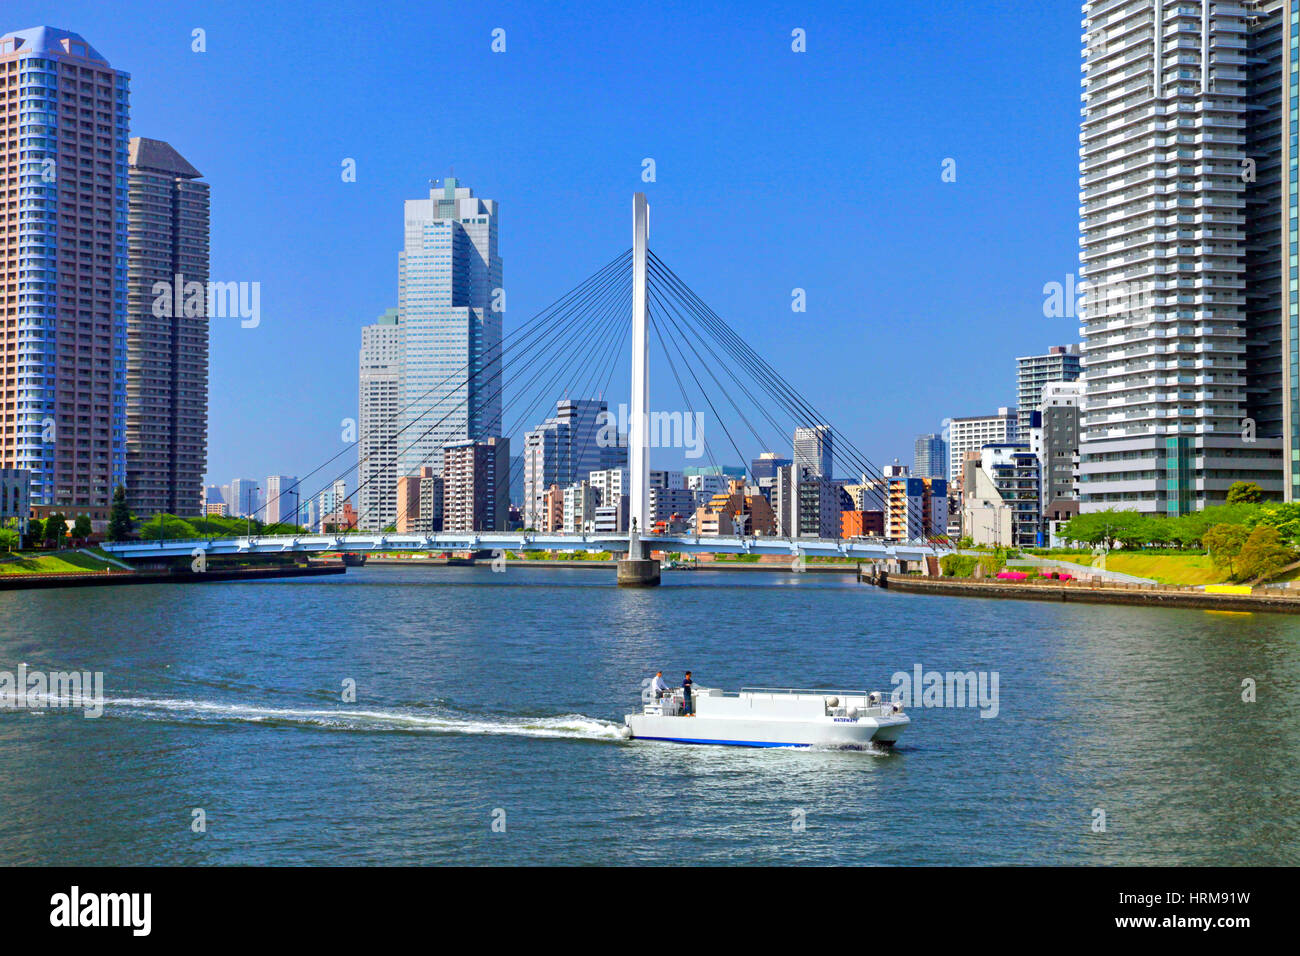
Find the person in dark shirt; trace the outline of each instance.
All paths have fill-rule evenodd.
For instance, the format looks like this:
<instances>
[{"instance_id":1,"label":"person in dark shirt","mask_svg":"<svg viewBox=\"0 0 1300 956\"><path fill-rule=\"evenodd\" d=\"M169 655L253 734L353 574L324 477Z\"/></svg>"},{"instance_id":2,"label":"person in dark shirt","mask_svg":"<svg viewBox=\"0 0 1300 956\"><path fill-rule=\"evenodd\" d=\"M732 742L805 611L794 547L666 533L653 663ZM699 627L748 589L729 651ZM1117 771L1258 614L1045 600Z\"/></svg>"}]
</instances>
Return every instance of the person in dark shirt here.
<instances>
[{"instance_id":1,"label":"person in dark shirt","mask_svg":"<svg viewBox=\"0 0 1300 956\"><path fill-rule=\"evenodd\" d=\"M684 694L684 699L683 714L691 717L694 713L692 691L693 684L691 671L687 671L684 678L682 686Z\"/></svg>"}]
</instances>

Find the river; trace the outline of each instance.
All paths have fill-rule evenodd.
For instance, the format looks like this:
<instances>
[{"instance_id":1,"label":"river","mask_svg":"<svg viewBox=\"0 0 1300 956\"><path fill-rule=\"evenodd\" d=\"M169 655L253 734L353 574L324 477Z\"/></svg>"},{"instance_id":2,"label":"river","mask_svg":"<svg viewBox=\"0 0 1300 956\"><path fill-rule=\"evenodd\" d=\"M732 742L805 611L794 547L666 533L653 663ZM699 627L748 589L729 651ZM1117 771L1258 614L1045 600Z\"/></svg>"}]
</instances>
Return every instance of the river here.
<instances>
[{"instance_id":1,"label":"river","mask_svg":"<svg viewBox=\"0 0 1300 956\"><path fill-rule=\"evenodd\" d=\"M71 708L0 709L0 851L9 864L1105 864L1300 864L1300 623L1296 617L891 594L834 574L667 572L659 590L617 589L611 571L507 567L504 574L485 568L361 568L339 577L244 583L0 592L0 671L102 671L105 705L98 719ZM894 752L759 750L626 741L621 716L639 705L642 681L661 667L672 682L688 667L702 686L891 687L891 674L924 670L997 674L997 707L913 707L912 724ZM1256 702L1243 702L1243 681L1254 681Z\"/></svg>"}]
</instances>

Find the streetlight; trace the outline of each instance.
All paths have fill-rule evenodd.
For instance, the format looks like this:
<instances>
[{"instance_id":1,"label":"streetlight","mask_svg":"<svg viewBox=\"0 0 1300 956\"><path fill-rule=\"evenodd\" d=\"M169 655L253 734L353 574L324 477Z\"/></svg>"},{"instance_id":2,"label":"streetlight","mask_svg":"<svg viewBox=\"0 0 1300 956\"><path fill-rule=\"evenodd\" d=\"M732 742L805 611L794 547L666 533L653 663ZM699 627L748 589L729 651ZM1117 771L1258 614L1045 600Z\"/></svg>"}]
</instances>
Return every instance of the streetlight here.
<instances>
[{"instance_id":1,"label":"streetlight","mask_svg":"<svg viewBox=\"0 0 1300 956\"><path fill-rule=\"evenodd\" d=\"M247 526L246 537L251 538L251 519L253 511L252 506L255 494L261 490L260 486L254 486L248 490L246 512Z\"/></svg>"}]
</instances>

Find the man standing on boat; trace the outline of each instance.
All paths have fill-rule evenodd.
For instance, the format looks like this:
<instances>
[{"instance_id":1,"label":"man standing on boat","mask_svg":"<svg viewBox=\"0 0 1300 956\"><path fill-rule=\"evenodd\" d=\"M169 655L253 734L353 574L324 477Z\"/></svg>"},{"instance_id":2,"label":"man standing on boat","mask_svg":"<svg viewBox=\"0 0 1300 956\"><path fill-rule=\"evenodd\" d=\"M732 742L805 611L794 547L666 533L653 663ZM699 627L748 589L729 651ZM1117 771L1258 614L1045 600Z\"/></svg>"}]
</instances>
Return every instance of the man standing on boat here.
<instances>
[{"instance_id":1,"label":"man standing on boat","mask_svg":"<svg viewBox=\"0 0 1300 956\"><path fill-rule=\"evenodd\" d=\"M651 687L656 700L668 694L670 689L663 678L663 671L658 671L653 679Z\"/></svg>"},{"instance_id":2,"label":"man standing on boat","mask_svg":"<svg viewBox=\"0 0 1300 956\"><path fill-rule=\"evenodd\" d=\"M682 686L684 697L683 716L693 716L693 704L692 691L693 683L691 671L686 671Z\"/></svg>"}]
</instances>

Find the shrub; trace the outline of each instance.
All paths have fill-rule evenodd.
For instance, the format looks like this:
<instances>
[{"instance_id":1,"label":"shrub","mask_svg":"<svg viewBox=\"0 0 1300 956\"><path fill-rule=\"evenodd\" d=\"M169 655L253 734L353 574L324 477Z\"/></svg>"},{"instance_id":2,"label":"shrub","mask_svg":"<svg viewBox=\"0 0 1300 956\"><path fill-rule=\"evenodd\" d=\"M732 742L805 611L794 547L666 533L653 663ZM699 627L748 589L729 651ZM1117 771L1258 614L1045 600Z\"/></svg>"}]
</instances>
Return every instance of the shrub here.
<instances>
[{"instance_id":1,"label":"shrub","mask_svg":"<svg viewBox=\"0 0 1300 956\"><path fill-rule=\"evenodd\" d=\"M1226 497L1226 503L1230 505L1246 503L1257 503L1263 500L1263 490L1256 482L1236 481L1229 487Z\"/></svg>"},{"instance_id":2,"label":"shrub","mask_svg":"<svg viewBox=\"0 0 1300 956\"><path fill-rule=\"evenodd\" d=\"M1243 581L1273 577L1295 560L1295 553L1285 545L1277 528L1261 525L1254 530L1241 548L1238 563L1236 579Z\"/></svg>"},{"instance_id":3,"label":"shrub","mask_svg":"<svg viewBox=\"0 0 1300 956\"><path fill-rule=\"evenodd\" d=\"M954 554L949 554L940 559L940 568L943 576L954 577L969 577L973 575L977 560L975 556Z\"/></svg>"}]
</instances>

